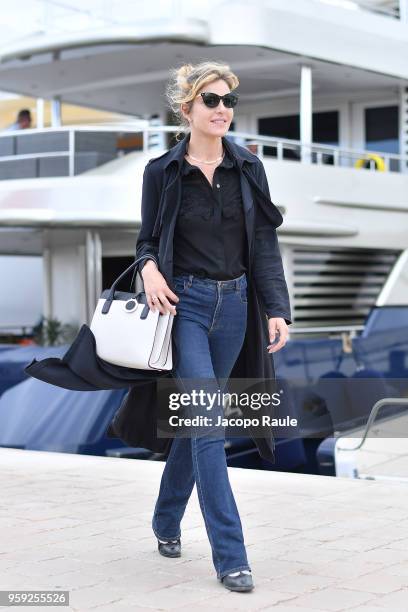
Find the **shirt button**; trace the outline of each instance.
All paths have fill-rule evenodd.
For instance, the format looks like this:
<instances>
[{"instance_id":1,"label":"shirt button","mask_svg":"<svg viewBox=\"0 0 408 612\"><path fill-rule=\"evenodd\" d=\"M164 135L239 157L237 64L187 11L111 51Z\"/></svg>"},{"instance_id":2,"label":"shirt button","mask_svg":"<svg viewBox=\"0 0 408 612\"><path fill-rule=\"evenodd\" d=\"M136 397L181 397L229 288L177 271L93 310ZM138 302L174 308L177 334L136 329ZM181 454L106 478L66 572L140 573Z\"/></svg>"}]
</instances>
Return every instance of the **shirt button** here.
<instances>
[{"instance_id":1,"label":"shirt button","mask_svg":"<svg viewBox=\"0 0 408 612\"><path fill-rule=\"evenodd\" d=\"M217 185L217 188L220 188L220 184L217 183L216 187Z\"/></svg>"}]
</instances>

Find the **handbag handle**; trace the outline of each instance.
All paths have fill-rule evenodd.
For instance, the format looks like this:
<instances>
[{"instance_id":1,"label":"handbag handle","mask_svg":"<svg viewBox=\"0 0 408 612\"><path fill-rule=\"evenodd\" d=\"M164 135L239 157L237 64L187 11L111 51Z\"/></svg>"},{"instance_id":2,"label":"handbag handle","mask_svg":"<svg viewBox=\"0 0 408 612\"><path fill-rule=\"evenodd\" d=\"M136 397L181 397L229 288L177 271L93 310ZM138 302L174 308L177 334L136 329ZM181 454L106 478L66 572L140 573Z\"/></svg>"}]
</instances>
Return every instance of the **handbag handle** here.
<instances>
[{"instance_id":1,"label":"handbag handle","mask_svg":"<svg viewBox=\"0 0 408 612\"><path fill-rule=\"evenodd\" d=\"M135 279L137 272L138 272L143 284L143 279L142 277L139 269L135 267L130 284L130 291L132 291L132 287L135 281ZM156 259L151 255L147 255L149 256L144 256L141 258L146 258L151 259L156 263L157 269L158 267L158 263ZM136 290L136 286L135 284L135 288Z\"/></svg>"},{"instance_id":2,"label":"handbag handle","mask_svg":"<svg viewBox=\"0 0 408 612\"><path fill-rule=\"evenodd\" d=\"M121 273L119 277L115 280L111 287L107 298L102 309L102 314L107 314L114 299L114 295L116 287L121 280L130 272L133 270L136 272L139 266L139 263L145 259L151 259L151 255L144 255L135 260L125 271Z\"/></svg>"}]
</instances>

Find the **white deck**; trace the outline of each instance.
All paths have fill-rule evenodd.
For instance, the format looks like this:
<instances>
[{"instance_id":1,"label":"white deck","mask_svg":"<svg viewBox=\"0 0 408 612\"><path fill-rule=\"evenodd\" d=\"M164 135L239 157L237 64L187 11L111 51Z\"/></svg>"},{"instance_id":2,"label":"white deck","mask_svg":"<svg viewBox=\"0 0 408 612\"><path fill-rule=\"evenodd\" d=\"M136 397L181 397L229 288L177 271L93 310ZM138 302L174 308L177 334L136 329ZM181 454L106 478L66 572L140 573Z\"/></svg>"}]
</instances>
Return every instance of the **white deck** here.
<instances>
[{"instance_id":1,"label":"white deck","mask_svg":"<svg viewBox=\"0 0 408 612\"><path fill-rule=\"evenodd\" d=\"M327 477L229 468L231 481L242 520L248 555L256 588L250 593L230 593L217 581L195 488L182 523L182 558L168 559L159 555L150 522L164 463L57 453L0 449L2 503L0 507L1 542L0 549L0 589L70 589L70 606L57 609L109 611L170 610L207 610L222 609L294 611L389 610L406 612L408 608L408 493L406 484L342 479Z\"/></svg>"}]
</instances>

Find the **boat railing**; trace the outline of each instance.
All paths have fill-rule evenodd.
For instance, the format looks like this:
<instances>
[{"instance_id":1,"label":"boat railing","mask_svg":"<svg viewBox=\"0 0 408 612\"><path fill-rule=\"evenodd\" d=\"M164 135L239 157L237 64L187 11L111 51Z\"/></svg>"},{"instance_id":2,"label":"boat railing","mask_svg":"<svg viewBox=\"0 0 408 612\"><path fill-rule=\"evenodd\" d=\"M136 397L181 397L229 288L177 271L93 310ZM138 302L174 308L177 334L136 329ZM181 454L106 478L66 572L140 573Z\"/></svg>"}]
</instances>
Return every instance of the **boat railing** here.
<instances>
[{"instance_id":1,"label":"boat railing","mask_svg":"<svg viewBox=\"0 0 408 612\"><path fill-rule=\"evenodd\" d=\"M385 397L375 402L371 410L364 428L342 432L337 432L335 447L336 476L375 480L392 480L408 482L406 471L407 445L390 444L393 437L397 436L406 440L402 425L406 423L408 412L408 397ZM375 441L368 449L364 448L371 432L375 440L380 441L380 445L376 446ZM359 463L359 456L367 449L366 457ZM381 418L377 418L385 408L389 408L386 414L382 414ZM383 439L389 440L388 445L384 445ZM383 434L381 432L381 425L384 425Z\"/></svg>"},{"instance_id":2,"label":"boat railing","mask_svg":"<svg viewBox=\"0 0 408 612\"><path fill-rule=\"evenodd\" d=\"M375 150L358 149L320 143L306 143L301 141L268 136L255 135L248 133L234 131L229 134L249 142L252 149L261 157L274 157L280 160L299 161L321 165L329 165L345 167L364 168L371 170L401 172L408 170L408 157L403 155Z\"/></svg>"},{"instance_id":3,"label":"boat railing","mask_svg":"<svg viewBox=\"0 0 408 612\"><path fill-rule=\"evenodd\" d=\"M408 408L408 398L389 397L387 398L383 398L377 401L373 406L371 410L366 424L360 440L355 446L339 447L342 451L355 451L362 448L368 436L370 431L373 427L377 417L381 410L387 406L400 406ZM339 438L344 437L350 438L349 434L344 434L344 436L339 436Z\"/></svg>"},{"instance_id":4,"label":"boat railing","mask_svg":"<svg viewBox=\"0 0 408 612\"><path fill-rule=\"evenodd\" d=\"M155 150L166 150L170 144L166 134L183 133L184 129L177 126L165 125L154 126L138 123L118 123L95 125L68 126L0 132L0 180L12 179L78 175L132 151L141 151L154 154ZM262 159L267 158L288 161L390 172L408 172L408 156L374 150L356 149L320 143L306 143L301 141L238 131L230 131L227 135L256 154Z\"/></svg>"},{"instance_id":5,"label":"boat railing","mask_svg":"<svg viewBox=\"0 0 408 612\"><path fill-rule=\"evenodd\" d=\"M74 176L95 168L115 159L121 155L134 150L144 150L143 139L147 121L116 124L62 126L54 127L7 131L0 133L0 180L11 179Z\"/></svg>"}]
</instances>

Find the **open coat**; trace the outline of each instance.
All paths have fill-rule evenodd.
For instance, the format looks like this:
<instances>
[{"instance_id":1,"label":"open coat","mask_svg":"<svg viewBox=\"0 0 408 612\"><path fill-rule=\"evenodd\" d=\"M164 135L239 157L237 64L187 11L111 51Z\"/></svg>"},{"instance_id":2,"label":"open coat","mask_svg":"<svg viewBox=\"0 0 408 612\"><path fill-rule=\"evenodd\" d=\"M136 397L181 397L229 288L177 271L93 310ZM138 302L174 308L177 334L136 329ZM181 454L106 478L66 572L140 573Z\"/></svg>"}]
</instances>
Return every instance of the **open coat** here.
<instances>
[{"instance_id":1,"label":"open coat","mask_svg":"<svg viewBox=\"0 0 408 612\"><path fill-rule=\"evenodd\" d=\"M268 317L283 317L289 325L291 318L289 297L277 237L276 229L283 221L281 213L271 200L266 174L261 159L227 137L222 137L223 145L235 160L240 176L247 242L246 260L248 288L248 302L247 325L243 346L232 370L230 378L260 379L266 381L252 388L258 392L274 392L275 375L273 357L266 348L269 343ZM151 255L156 262L169 287L174 291L173 278L173 238L177 214L181 199L181 168L190 136L188 133L183 140L161 156L149 160L143 175L142 202L142 224L136 246L136 256ZM156 391L157 381L150 381L142 386L132 387L108 429L108 435L119 437L127 442L159 452L168 452L173 438L156 437L157 402ZM262 428L262 435L259 430L249 430L261 456L274 463L274 441L272 432ZM178 358L173 344L174 359ZM265 414L273 415L271 411L266 409Z\"/></svg>"},{"instance_id":2,"label":"open coat","mask_svg":"<svg viewBox=\"0 0 408 612\"><path fill-rule=\"evenodd\" d=\"M291 318L289 299L277 238L276 229L283 221L281 213L271 200L265 170L259 158L224 136L222 142L236 163L240 176L247 242L246 259L248 293L247 324L243 346L231 372L230 379L258 379L245 387L245 393L275 393L275 377L273 355L266 352L269 341L267 317L283 317L289 325ZM106 431L109 437L119 437L125 444L146 448L155 452L168 453L174 436L158 434L157 426L163 414L157 382L163 377L174 383L172 371L157 371L137 370L107 363L97 355L95 339L89 327L83 324L75 340L62 359L53 357L38 361L34 360L24 369L27 374L45 382L65 388L82 391L107 389L130 388ZM173 237L177 214L181 199L181 168L189 138L189 134L183 140L161 156L150 159L143 174L142 203L142 224L136 244L136 258L148 255L155 260L169 287L174 291L173 278ZM275 463L274 440L271 428L248 428L262 458ZM262 407L256 414L248 408L241 406L244 417L276 416L272 407ZM173 342L173 364L177 359L176 348ZM166 427L164 434L170 431Z\"/></svg>"}]
</instances>

